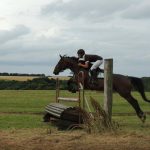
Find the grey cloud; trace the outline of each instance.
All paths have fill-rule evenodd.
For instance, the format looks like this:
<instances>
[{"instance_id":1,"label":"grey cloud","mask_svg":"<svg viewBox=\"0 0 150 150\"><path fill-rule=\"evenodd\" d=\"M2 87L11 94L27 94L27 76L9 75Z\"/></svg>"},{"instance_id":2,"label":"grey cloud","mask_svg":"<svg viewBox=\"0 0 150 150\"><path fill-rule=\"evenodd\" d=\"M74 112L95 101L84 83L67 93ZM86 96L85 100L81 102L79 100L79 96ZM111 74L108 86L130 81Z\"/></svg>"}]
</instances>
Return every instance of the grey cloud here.
<instances>
[{"instance_id":1,"label":"grey cloud","mask_svg":"<svg viewBox=\"0 0 150 150\"><path fill-rule=\"evenodd\" d=\"M1 61L0 59L0 65L4 65L15 66L48 66L53 63L50 61L43 60L45 61L41 60L43 61L38 60L40 61L30 61L32 60L26 61L19 61L15 60L11 61L13 60L5 61Z\"/></svg>"},{"instance_id":2,"label":"grey cloud","mask_svg":"<svg viewBox=\"0 0 150 150\"><path fill-rule=\"evenodd\" d=\"M55 65L56 62L58 58L59 54L63 53L61 48L59 47L63 47L63 50L66 44L67 46L67 43L63 44L63 41L59 41L59 45L57 40L55 41L48 38L49 39L43 38L38 38L35 40L29 39L27 40L31 42L26 42L26 39L15 40L11 42L9 42L5 44L0 47L0 65L20 66L46 66Z\"/></svg>"},{"instance_id":3,"label":"grey cloud","mask_svg":"<svg viewBox=\"0 0 150 150\"><path fill-rule=\"evenodd\" d=\"M150 34L149 30L145 28L140 26L135 26L134 29L132 23L131 26L127 24L120 24L120 21L118 21L112 24L112 23L109 25L104 23L102 24L93 24L91 28L91 24L87 24L82 26L83 27L77 27L73 26L65 31L68 37L68 41L70 39L75 43L76 41L78 45L81 43L88 48L89 47L89 49L97 45L97 47L102 47L102 45L106 45L106 47L103 47L108 49L109 45L110 47L116 49L120 48L129 49L144 49L147 47L148 50L150 48L149 41ZM91 46L90 48L89 45L91 42Z\"/></svg>"},{"instance_id":4,"label":"grey cloud","mask_svg":"<svg viewBox=\"0 0 150 150\"><path fill-rule=\"evenodd\" d=\"M0 44L2 44L12 40L16 39L21 36L28 34L30 31L31 30L27 27L23 25L17 25L16 27L10 30L0 30Z\"/></svg>"},{"instance_id":5,"label":"grey cloud","mask_svg":"<svg viewBox=\"0 0 150 150\"><path fill-rule=\"evenodd\" d=\"M133 5L127 9L122 13L122 17L132 19L150 19L150 4L149 0L144 0L142 1L141 2L141 3Z\"/></svg>"},{"instance_id":6,"label":"grey cloud","mask_svg":"<svg viewBox=\"0 0 150 150\"><path fill-rule=\"evenodd\" d=\"M44 7L41 12L44 15L51 15L55 14L55 15L59 14L59 15L67 17L70 19L83 18L92 20L93 18L98 19L105 16L111 15L116 12L121 11L124 9L127 9L130 5L134 3L137 3L141 0L132 0L128 1L124 0L112 0L114 1L106 0L105 1L99 0L88 1L86 0L74 0L67 2L68 3L58 0L60 1L56 1Z\"/></svg>"}]
</instances>

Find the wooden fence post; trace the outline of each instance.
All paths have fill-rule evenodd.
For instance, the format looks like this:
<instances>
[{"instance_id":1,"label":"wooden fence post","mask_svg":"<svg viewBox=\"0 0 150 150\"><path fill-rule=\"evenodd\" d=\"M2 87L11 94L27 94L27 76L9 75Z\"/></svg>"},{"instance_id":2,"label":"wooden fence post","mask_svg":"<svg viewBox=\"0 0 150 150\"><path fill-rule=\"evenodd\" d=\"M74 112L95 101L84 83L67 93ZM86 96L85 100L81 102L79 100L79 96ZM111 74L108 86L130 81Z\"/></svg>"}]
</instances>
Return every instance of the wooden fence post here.
<instances>
[{"instance_id":1,"label":"wooden fence post","mask_svg":"<svg viewBox=\"0 0 150 150\"><path fill-rule=\"evenodd\" d=\"M105 59L104 62L104 109L110 120L111 122L112 110L112 100L113 88L112 90L113 82L113 59Z\"/></svg>"}]
</instances>

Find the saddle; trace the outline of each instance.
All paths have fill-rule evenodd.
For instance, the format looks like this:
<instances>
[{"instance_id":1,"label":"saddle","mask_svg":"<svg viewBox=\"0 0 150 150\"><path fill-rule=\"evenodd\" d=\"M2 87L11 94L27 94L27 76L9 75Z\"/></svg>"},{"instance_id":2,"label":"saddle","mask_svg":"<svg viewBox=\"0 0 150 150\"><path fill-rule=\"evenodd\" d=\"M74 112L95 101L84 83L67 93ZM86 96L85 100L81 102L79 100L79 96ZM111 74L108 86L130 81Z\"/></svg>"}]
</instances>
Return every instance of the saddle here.
<instances>
[{"instance_id":1,"label":"saddle","mask_svg":"<svg viewBox=\"0 0 150 150\"><path fill-rule=\"evenodd\" d=\"M101 73L104 73L104 70L98 67L98 68L94 70L95 78L96 78L100 75L101 77ZM91 72L89 72L90 76L92 76Z\"/></svg>"}]
</instances>

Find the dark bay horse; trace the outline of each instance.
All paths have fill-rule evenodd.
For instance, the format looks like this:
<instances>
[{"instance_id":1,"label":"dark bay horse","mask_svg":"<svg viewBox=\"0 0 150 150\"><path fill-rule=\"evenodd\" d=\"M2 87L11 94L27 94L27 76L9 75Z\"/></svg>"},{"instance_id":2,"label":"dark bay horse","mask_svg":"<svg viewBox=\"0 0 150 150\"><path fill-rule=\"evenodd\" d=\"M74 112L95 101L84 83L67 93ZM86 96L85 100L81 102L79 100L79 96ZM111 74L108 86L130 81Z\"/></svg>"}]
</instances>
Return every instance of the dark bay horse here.
<instances>
[{"instance_id":1,"label":"dark bay horse","mask_svg":"<svg viewBox=\"0 0 150 150\"><path fill-rule=\"evenodd\" d=\"M146 116L145 114L141 109L138 103L138 102L131 94L132 89L135 88L141 95L144 101L149 102L150 102L150 100L147 99L144 92L144 86L141 79L136 77L126 76L118 74L113 74L113 90L117 92L121 96L128 101L128 103L135 109L137 116L142 120L140 121L145 122L146 118ZM104 79L102 78L98 78L98 82L97 86L94 86L90 84L89 79L89 72L88 68L87 70L82 68L82 70L78 65L78 59L75 57L60 56L60 59L57 65L56 65L53 73L56 75L57 75L61 72L67 69L70 69L74 74L74 78L77 84L78 78L78 74L81 70L84 71L84 85L85 89L89 89L93 90L102 91L104 90Z\"/></svg>"}]
</instances>

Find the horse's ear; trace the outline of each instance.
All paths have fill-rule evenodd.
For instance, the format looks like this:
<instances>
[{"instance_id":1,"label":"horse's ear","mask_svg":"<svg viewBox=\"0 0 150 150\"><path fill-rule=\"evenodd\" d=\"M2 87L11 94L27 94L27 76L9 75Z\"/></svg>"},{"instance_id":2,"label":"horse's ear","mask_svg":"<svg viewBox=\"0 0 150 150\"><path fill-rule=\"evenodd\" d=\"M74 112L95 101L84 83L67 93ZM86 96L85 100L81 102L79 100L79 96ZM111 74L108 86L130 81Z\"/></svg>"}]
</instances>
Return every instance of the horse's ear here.
<instances>
[{"instance_id":1,"label":"horse's ear","mask_svg":"<svg viewBox=\"0 0 150 150\"><path fill-rule=\"evenodd\" d=\"M60 58L62 58L61 54L60 56L59 54Z\"/></svg>"}]
</instances>

